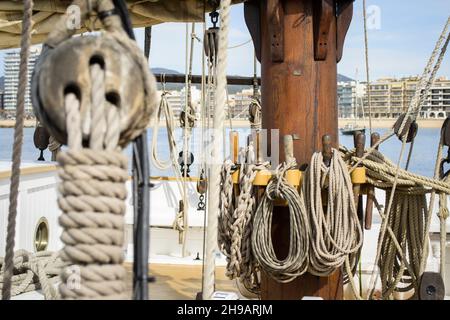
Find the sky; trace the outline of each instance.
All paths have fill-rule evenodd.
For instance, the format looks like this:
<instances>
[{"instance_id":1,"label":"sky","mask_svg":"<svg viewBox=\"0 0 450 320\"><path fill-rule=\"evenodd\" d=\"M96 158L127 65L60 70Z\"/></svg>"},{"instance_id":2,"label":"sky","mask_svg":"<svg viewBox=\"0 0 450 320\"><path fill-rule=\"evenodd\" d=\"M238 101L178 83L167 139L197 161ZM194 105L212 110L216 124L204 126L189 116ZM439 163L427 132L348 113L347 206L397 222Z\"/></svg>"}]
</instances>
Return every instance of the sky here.
<instances>
[{"instance_id":1,"label":"sky","mask_svg":"<svg viewBox=\"0 0 450 320\"><path fill-rule=\"evenodd\" d=\"M450 12L450 0L367 0L369 24L368 36L369 42L369 64L371 80L386 77L398 77L421 74ZM186 66L186 23L167 23L152 27L151 67L163 67L184 73ZM356 0L353 20L346 39L343 58L338 66L338 72L353 79L365 80L364 44L362 0ZM253 43L249 42L237 48L229 49L228 64L228 74L248 76L253 74ZM229 39L229 47L245 43L250 39L243 17L243 5L232 6L231 15L231 25ZM201 74L201 44L197 42L194 49L194 58L193 73ZM439 75L450 77L450 52L442 64ZM143 44L143 29L135 29L138 43ZM200 38L203 33L203 24L197 22L195 31ZM4 53L0 51L0 66L2 65ZM0 75L3 75L3 67L0 68Z\"/></svg>"}]
</instances>

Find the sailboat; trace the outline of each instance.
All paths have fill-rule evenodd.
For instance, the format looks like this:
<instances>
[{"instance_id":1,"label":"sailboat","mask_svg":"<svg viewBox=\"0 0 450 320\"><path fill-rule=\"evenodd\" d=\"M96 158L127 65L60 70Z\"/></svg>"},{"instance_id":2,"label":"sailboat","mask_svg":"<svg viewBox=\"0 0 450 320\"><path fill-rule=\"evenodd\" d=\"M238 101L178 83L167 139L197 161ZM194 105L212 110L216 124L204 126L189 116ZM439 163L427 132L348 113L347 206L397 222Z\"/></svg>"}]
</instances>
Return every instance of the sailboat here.
<instances>
[{"instance_id":1,"label":"sailboat","mask_svg":"<svg viewBox=\"0 0 450 320\"><path fill-rule=\"evenodd\" d=\"M355 121L355 123L348 123L343 127L340 130L343 135L354 135L358 133L365 133L365 129L366 130L364 126L358 126Z\"/></svg>"}]
</instances>

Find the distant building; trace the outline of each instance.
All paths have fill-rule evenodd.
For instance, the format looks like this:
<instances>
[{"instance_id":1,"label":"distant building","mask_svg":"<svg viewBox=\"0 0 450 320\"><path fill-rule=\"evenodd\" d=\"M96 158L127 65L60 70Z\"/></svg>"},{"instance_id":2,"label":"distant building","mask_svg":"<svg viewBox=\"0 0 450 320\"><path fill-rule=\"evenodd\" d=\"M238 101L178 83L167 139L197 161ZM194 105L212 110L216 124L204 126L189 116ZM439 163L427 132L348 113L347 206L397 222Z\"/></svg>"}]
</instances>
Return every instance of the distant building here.
<instances>
[{"instance_id":1,"label":"distant building","mask_svg":"<svg viewBox=\"0 0 450 320\"><path fill-rule=\"evenodd\" d=\"M234 94L227 94L228 99L225 110L226 120L230 117L233 119L243 120L248 119L248 110L253 98L253 89L243 89L243 90ZM181 112L185 107L185 88L181 90L170 90L167 95L167 99L173 111L175 119L178 120ZM197 119L200 120L201 114L201 90L194 86L192 86L191 91L192 102L195 109ZM211 103L210 104L211 108L208 115L212 118L214 109L214 94L211 93L210 98Z\"/></svg>"},{"instance_id":2,"label":"distant building","mask_svg":"<svg viewBox=\"0 0 450 320\"><path fill-rule=\"evenodd\" d=\"M6 53L4 60L4 71L5 75L4 84L4 111L11 111L15 110L17 102L17 93L19 82L19 74L20 56L20 52L16 50ZM40 49L36 47L31 49L28 64L28 78L27 91L25 99L25 111L31 111L32 107L30 95L30 86L31 76L33 72L36 61L40 53Z\"/></svg>"},{"instance_id":3,"label":"distant building","mask_svg":"<svg viewBox=\"0 0 450 320\"><path fill-rule=\"evenodd\" d=\"M4 108L4 91L0 89L0 112L3 112Z\"/></svg>"},{"instance_id":4,"label":"distant building","mask_svg":"<svg viewBox=\"0 0 450 320\"><path fill-rule=\"evenodd\" d=\"M445 79L441 78L440 80L436 81L430 90L425 104L420 114L421 117L426 118L442 118L450 116L450 80Z\"/></svg>"},{"instance_id":5,"label":"distant building","mask_svg":"<svg viewBox=\"0 0 450 320\"><path fill-rule=\"evenodd\" d=\"M169 90L167 96L167 100L172 109L175 119L178 120L181 112L185 108L186 94L185 87L181 90ZM201 91L195 86L191 86L191 99L193 106L196 111L197 118L199 118L201 110L200 109L201 95ZM161 92L158 93L161 94Z\"/></svg>"},{"instance_id":6,"label":"distant building","mask_svg":"<svg viewBox=\"0 0 450 320\"><path fill-rule=\"evenodd\" d=\"M338 116L341 118L350 118L361 117L364 113L362 109L362 97L365 90L363 85L355 81L341 81L337 83L338 112Z\"/></svg>"},{"instance_id":7,"label":"distant building","mask_svg":"<svg viewBox=\"0 0 450 320\"><path fill-rule=\"evenodd\" d=\"M399 79L387 78L377 80L370 84L370 91L371 101L370 106L372 117L377 118L388 118L397 117L402 113L406 112L415 93L419 79L418 77L407 77ZM419 115L422 118L444 118L450 115L450 81L443 77L435 80L428 93ZM369 113L368 97L366 93L363 100L364 102L364 110L367 116Z\"/></svg>"},{"instance_id":8,"label":"distant building","mask_svg":"<svg viewBox=\"0 0 450 320\"><path fill-rule=\"evenodd\" d=\"M237 119L244 120L249 118L249 106L251 105L253 98L253 88L249 89L244 89L231 96L230 94L229 105L231 110L230 114L233 119Z\"/></svg>"}]
</instances>

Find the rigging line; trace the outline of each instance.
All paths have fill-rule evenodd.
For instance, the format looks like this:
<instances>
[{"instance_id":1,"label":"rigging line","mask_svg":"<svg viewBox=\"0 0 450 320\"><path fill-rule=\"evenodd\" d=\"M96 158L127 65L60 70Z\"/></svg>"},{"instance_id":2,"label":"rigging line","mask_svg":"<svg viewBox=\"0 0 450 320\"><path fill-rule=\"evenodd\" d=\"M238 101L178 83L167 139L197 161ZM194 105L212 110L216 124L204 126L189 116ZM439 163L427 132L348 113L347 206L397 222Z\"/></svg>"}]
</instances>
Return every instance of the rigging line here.
<instances>
[{"instance_id":1,"label":"rigging line","mask_svg":"<svg viewBox=\"0 0 450 320\"><path fill-rule=\"evenodd\" d=\"M370 283L374 283L374 284L367 297L367 299L372 299L375 288L376 283L375 279L375 275L376 267L380 258L381 254L382 244L383 243L388 224L390 213L394 198L395 192L398 182L398 176L400 169L401 160L402 160L406 144L406 134L402 140L402 145L399 156L396 166L396 171L394 176L394 180L390 195L388 204L385 211L385 218L383 219L378 240L377 251L373 269L372 270L370 279Z\"/></svg>"},{"instance_id":2,"label":"rigging line","mask_svg":"<svg viewBox=\"0 0 450 320\"><path fill-rule=\"evenodd\" d=\"M369 65L368 44L367 20L366 5L366 0L363 0L363 11L364 33L365 56L366 80L366 86L367 100L369 111L369 131L371 135L372 133L372 118L371 97L370 82Z\"/></svg>"},{"instance_id":3,"label":"rigging line","mask_svg":"<svg viewBox=\"0 0 450 320\"><path fill-rule=\"evenodd\" d=\"M420 110L420 100L419 101L416 100L420 99L421 94L422 88L427 86L426 77L430 77L428 81L434 77L433 73L431 70L432 65L435 60L439 50L442 44L445 39L445 33L446 35L450 24L450 17L449 17L437 41L430 57L425 67L421 77L415 91L413 98L411 100L407 110L406 115L403 120L398 131L402 132L405 126L410 115L412 115L414 121L417 116L417 110L421 111ZM434 69L439 68L440 64L442 60L442 56L445 54L445 50L441 52L440 57L436 63Z\"/></svg>"},{"instance_id":4,"label":"rigging line","mask_svg":"<svg viewBox=\"0 0 450 320\"><path fill-rule=\"evenodd\" d=\"M220 27L218 35L218 46L217 69L216 75L217 81L213 124L215 133L213 137L211 162L210 166L210 178L208 181L208 185L210 192L208 211L208 218L207 233L205 269L203 299L206 300L212 298L215 288L215 261L218 239L218 219L217 212L220 207L220 186L221 160L220 148L223 148L223 142L219 133L223 128L225 115L226 93L227 81L226 77L227 67L227 55L228 39L230 24L230 12L231 0L222 0L220 3Z\"/></svg>"},{"instance_id":5,"label":"rigging line","mask_svg":"<svg viewBox=\"0 0 450 320\"><path fill-rule=\"evenodd\" d=\"M31 43L32 23L33 6L34 4L32 0L24 0L23 21L22 28L20 58L19 83L17 94L16 121L14 131L14 137L12 163L12 170L10 187L8 219L6 245L5 252L4 271L2 293L2 300L10 300L12 280L14 265L14 255L16 219L17 217L17 203L19 191L21 158L22 152L25 99L28 75L28 69L29 51Z\"/></svg>"},{"instance_id":6,"label":"rigging line","mask_svg":"<svg viewBox=\"0 0 450 320\"><path fill-rule=\"evenodd\" d=\"M437 72L444 55L446 46L442 47L440 55L436 63L433 72L431 69L433 63L438 53L439 49L444 41L450 24L450 17L449 17L438 39L421 77L419 83L416 87L416 91L413 97L407 110L406 115L403 120L399 129L398 132L402 132L408 118L410 114L417 111L417 100L421 93L421 89L424 85L426 76L430 74L432 75L429 77L434 77L433 73ZM362 158L356 162L350 170L351 172L368 156L374 151L376 147L386 140L395 135L394 129L391 127L375 145L368 149Z\"/></svg>"},{"instance_id":7,"label":"rigging line","mask_svg":"<svg viewBox=\"0 0 450 320\"><path fill-rule=\"evenodd\" d=\"M206 117L205 94L205 68L206 70L205 61L205 53L202 49L202 67L201 90L201 121L202 125L201 136L201 144L203 151L206 150L205 141L205 133ZM204 216L203 223L203 231L202 254L202 278L203 280L205 269L205 249L206 227L206 217L207 207L206 209L207 201L207 189L206 187L205 198L205 209L203 212ZM201 152L201 167L204 174L205 180L207 176L205 158L204 152ZM206 32L206 22L202 22L203 36ZM202 280L201 287L203 293L203 288L204 284Z\"/></svg>"},{"instance_id":8,"label":"rigging line","mask_svg":"<svg viewBox=\"0 0 450 320\"><path fill-rule=\"evenodd\" d=\"M187 210L188 206L187 199L187 170L188 148L188 116L190 83L189 82L189 71L190 65L189 61L190 57L189 52L189 26L187 22L185 25L185 56L186 60L185 71L185 108L184 119L185 123L183 129L183 160L185 165L183 172L183 212L183 224L184 230L182 233L182 256L185 257L186 255L186 236L187 228L186 224L187 220Z\"/></svg>"},{"instance_id":9,"label":"rigging line","mask_svg":"<svg viewBox=\"0 0 450 320\"><path fill-rule=\"evenodd\" d=\"M450 39L450 33L448 33L446 40L444 44L441 48L441 51L431 73L423 91L421 94L415 110L413 114L414 119L416 119L418 115L424 104L431 86L434 82L435 77L441 65L443 58L445 55ZM406 170L408 169L411 157L412 152L414 147L414 143L415 137L414 137L411 143L406 164L405 169ZM446 27L448 26L450 19L449 17ZM440 36L442 40L445 32ZM417 84L419 85L422 80ZM437 49L436 50L437 53Z\"/></svg>"},{"instance_id":10,"label":"rigging line","mask_svg":"<svg viewBox=\"0 0 450 320\"><path fill-rule=\"evenodd\" d=\"M241 47L245 45L246 45L252 41L252 39L250 39L242 43L235 45L227 47L228 51L230 49L233 49Z\"/></svg>"}]
</instances>

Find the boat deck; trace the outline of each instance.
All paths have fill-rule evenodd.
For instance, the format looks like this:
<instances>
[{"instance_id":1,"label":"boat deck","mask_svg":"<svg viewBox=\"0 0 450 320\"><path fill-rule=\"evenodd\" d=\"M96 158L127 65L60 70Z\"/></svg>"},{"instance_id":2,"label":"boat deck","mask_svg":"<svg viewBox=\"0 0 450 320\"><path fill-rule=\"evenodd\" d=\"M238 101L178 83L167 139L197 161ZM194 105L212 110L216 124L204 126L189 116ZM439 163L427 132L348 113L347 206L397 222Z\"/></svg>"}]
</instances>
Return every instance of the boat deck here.
<instances>
[{"instance_id":1,"label":"boat deck","mask_svg":"<svg viewBox=\"0 0 450 320\"><path fill-rule=\"evenodd\" d=\"M163 264L150 264L150 274L156 277L156 281L149 284L149 294L150 300L192 300L196 298L197 293L201 291L202 281L202 265L185 265ZM234 280L229 280L225 275L225 267L216 267L216 291L230 291L238 294L239 293ZM132 284L132 264L126 262L127 275L128 295L131 296Z\"/></svg>"}]
</instances>

